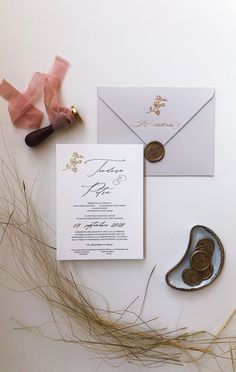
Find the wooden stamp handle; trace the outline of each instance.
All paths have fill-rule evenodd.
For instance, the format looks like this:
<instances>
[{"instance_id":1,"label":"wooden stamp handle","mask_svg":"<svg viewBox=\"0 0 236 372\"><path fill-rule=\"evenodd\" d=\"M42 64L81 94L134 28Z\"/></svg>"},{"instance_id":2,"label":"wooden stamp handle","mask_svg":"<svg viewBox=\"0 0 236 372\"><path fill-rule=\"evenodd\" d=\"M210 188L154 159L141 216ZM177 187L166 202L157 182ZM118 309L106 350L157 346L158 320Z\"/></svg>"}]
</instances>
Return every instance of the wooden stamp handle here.
<instances>
[{"instance_id":1,"label":"wooden stamp handle","mask_svg":"<svg viewBox=\"0 0 236 372\"><path fill-rule=\"evenodd\" d=\"M28 134L25 138L25 142L27 146L31 147L35 147L37 146L53 133L54 131L52 124L32 132Z\"/></svg>"}]
</instances>

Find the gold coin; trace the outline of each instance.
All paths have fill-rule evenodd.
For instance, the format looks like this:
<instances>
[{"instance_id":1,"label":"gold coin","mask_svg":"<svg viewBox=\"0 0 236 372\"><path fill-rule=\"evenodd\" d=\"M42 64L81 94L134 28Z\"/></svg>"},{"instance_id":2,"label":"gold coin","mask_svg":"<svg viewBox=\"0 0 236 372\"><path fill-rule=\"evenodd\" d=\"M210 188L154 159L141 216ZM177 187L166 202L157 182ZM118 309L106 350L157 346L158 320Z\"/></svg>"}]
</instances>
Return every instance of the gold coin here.
<instances>
[{"instance_id":1,"label":"gold coin","mask_svg":"<svg viewBox=\"0 0 236 372\"><path fill-rule=\"evenodd\" d=\"M196 270L201 272L205 270L210 266L211 260L209 256L205 251L201 250L197 250L192 254L191 259L191 266Z\"/></svg>"},{"instance_id":2,"label":"gold coin","mask_svg":"<svg viewBox=\"0 0 236 372\"><path fill-rule=\"evenodd\" d=\"M182 276L184 283L190 286L195 286L201 283L202 278L201 273L200 273L192 268L193 267L188 267L182 272Z\"/></svg>"},{"instance_id":3,"label":"gold coin","mask_svg":"<svg viewBox=\"0 0 236 372\"><path fill-rule=\"evenodd\" d=\"M205 280L210 278L213 272L213 268L211 264L207 269L202 272L201 271L202 280Z\"/></svg>"},{"instance_id":4,"label":"gold coin","mask_svg":"<svg viewBox=\"0 0 236 372\"><path fill-rule=\"evenodd\" d=\"M153 141L146 145L145 149L144 150L144 155L147 160L151 162L156 162L161 161L165 154L165 149L163 144L162 143L157 141Z\"/></svg>"},{"instance_id":5,"label":"gold coin","mask_svg":"<svg viewBox=\"0 0 236 372\"><path fill-rule=\"evenodd\" d=\"M214 250L214 248L215 244L213 240L209 238L210 239L205 239L199 240L199 242L197 244L197 250L201 249L202 250L206 252L209 256L211 258L213 254Z\"/></svg>"}]
</instances>

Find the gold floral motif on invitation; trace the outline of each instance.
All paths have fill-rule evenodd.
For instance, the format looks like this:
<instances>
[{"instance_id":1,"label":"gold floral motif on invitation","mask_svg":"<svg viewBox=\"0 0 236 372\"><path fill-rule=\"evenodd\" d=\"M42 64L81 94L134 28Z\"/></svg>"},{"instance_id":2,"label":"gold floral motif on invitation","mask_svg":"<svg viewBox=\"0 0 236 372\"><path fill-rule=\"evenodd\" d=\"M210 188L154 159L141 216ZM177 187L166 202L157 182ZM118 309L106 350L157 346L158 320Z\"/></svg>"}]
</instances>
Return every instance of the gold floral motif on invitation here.
<instances>
[{"instance_id":1,"label":"gold floral motif on invitation","mask_svg":"<svg viewBox=\"0 0 236 372\"><path fill-rule=\"evenodd\" d=\"M73 172L77 172L78 168L78 165L81 164L82 164L84 156L77 153L78 152L73 152L71 157L69 163L68 162L63 170L67 170L71 169Z\"/></svg>"}]
</instances>

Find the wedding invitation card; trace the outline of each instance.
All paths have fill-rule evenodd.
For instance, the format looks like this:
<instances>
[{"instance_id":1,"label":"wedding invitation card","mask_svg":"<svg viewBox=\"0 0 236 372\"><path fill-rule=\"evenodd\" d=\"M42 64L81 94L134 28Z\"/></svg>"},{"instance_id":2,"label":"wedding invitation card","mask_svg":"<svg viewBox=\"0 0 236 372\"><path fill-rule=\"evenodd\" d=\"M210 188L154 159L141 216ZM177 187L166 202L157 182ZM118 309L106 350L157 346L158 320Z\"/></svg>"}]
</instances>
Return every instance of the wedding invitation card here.
<instances>
[{"instance_id":1,"label":"wedding invitation card","mask_svg":"<svg viewBox=\"0 0 236 372\"><path fill-rule=\"evenodd\" d=\"M123 145L94 145L66 144L57 146L57 164L56 168L57 176L57 260L121 259L143 259L143 146L139 144Z\"/></svg>"}]
</instances>

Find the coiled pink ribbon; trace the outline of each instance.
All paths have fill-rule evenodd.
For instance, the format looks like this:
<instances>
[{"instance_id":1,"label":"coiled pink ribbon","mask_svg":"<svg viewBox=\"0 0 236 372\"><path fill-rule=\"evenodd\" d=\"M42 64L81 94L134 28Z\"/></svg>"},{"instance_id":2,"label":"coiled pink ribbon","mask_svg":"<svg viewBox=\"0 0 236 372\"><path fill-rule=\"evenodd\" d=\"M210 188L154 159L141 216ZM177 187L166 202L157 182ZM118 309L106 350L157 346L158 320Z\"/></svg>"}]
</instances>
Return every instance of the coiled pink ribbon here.
<instances>
[{"instance_id":1,"label":"coiled pink ribbon","mask_svg":"<svg viewBox=\"0 0 236 372\"><path fill-rule=\"evenodd\" d=\"M58 56L56 56L55 60L49 72L45 73L35 72L32 78L25 93L21 93L8 82L4 79L0 85L0 95L7 100L9 104L8 107L9 112L12 122L16 127L23 128L39 128L43 118L43 112L33 105L38 100L42 93L44 93L44 102L46 110L50 123L66 118L67 123L72 123L76 120L70 109L59 105L59 92L64 78L69 66L69 62Z\"/></svg>"}]
</instances>

